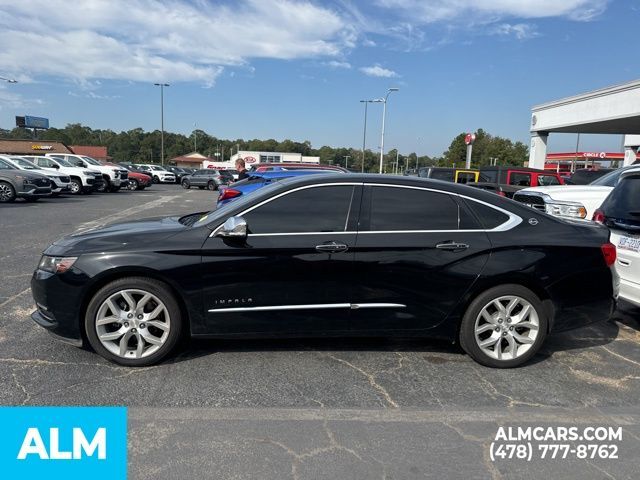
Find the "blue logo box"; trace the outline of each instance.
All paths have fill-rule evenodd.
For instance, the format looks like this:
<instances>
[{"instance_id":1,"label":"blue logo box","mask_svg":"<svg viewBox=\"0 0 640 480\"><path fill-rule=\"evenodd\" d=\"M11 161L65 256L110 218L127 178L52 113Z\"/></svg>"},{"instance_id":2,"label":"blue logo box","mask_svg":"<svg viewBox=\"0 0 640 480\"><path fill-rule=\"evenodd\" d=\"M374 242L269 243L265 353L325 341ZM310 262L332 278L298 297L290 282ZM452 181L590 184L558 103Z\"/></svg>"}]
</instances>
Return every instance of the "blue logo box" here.
<instances>
[{"instance_id":1,"label":"blue logo box","mask_svg":"<svg viewBox=\"0 0 640 480\"><path fill-rule=\"evenodd\" d=\"M84 476L93 480L125 480L127 475L127 409L123 407L0 407L0 470L3 478L45 478L49 479L66 478L70 479Z\"/></svg>"}]
</instances>

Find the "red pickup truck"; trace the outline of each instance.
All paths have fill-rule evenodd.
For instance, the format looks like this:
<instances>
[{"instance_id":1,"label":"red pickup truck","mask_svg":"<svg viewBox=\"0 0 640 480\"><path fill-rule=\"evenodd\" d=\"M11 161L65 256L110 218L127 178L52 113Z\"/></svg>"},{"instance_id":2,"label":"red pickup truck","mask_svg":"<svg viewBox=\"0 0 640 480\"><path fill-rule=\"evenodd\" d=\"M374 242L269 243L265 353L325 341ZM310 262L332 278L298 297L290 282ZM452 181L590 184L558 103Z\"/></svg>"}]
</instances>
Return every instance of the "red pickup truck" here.
<instances>
[{"instance_id":1,"label":"red pickup truck","mask_svg":"<svg viewBox=\"0 0 640 480\"><path fill-rule=\"evenodd\" d=\"M557 172L553 172L537 169L513 166L492 166L490 167L480 167L480 174L478 182L468 183L468 185L491 191L501 196L512 198L515 193L524 188L539 186L561 185L565 183L562 178Z\"/></svg>"}]
</instances>

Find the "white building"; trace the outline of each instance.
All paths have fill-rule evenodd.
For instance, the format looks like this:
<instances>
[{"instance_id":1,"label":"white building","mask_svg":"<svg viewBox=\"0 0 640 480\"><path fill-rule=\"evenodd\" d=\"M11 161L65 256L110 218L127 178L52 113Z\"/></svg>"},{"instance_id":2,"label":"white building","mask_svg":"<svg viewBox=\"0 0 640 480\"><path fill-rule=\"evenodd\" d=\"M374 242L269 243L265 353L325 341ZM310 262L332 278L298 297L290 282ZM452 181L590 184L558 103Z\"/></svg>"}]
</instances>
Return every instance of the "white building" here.
<instances>
[{"instance_id":1,"label":"white building","mask_svg":"<svg viewBox=\"0 0 640 480\"><path fill-rule=\"evenodd\" d=\"M239 158L243 159L247 168L259 163L295 163L320 164L320 157L316 156L304 156L300 153L280 152L241 151L234 154L229 161L220 162L208 161L203 161L203 168L210 168L231 169L235 168L235 161Z\"/></svg>"}]
</instances>

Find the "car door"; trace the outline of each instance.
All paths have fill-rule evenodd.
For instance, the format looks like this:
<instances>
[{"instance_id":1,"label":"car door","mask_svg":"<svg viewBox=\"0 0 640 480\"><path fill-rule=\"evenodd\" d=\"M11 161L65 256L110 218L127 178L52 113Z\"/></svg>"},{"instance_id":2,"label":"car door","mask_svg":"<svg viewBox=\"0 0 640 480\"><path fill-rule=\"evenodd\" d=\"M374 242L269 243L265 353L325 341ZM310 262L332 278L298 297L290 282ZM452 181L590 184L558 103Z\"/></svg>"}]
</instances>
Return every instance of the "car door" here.
<instances>
[{"instance_id":1,"label":"car door","mask_svg":"<svg viewBox=\"0 0 640 480\"><path fill-rule=\"evenodd\" d=\"M249 234L242 242L212 236L207 239L202 250L203 299L206 322L202 331L214 334L255 333L266 334L306 335L316 333L347 331L353 282L353 249L356 239L355 224L359 208L361 187L358 183L342 183L300 187L277 195L240 213L247 223Z\"/></svg>"},{"instance_id":2,"label":"car door","mask_svg":"<svg viewBox=\"0 0 640 480\"><path fill-rule=\"evenodd\" d=\"M354 269L356 273L353 303L366 306L352 311L352 329L359 331L417 331L432 328L442 323L480 274L489 256L490 243L487 235L462 200L456 195L424 187L372 184L366 186L363 195L359 232L355 250Z\"/></svg>"}]
</instances>

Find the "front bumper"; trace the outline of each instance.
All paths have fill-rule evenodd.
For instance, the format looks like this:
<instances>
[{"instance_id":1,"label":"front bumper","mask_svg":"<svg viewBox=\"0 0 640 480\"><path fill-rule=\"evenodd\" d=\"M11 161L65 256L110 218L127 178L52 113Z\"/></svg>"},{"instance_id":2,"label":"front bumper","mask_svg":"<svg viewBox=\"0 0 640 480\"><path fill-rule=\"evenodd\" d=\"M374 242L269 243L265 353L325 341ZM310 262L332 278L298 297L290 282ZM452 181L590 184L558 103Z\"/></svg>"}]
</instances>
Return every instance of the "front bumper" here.
<instances>
[{"instance_id":1,"label":"front bumper","mask_svg":"<svg viewBox=\"0 0 640 480\"><path fill-rule=\"evenodd\" d=\"M51 186L45 187L38 187L31 185L27 185L23 191L17 192L17 197L22 198L29 198L44 197L49 196L52 192Z\"/></svg>"}]
</instances>

